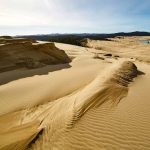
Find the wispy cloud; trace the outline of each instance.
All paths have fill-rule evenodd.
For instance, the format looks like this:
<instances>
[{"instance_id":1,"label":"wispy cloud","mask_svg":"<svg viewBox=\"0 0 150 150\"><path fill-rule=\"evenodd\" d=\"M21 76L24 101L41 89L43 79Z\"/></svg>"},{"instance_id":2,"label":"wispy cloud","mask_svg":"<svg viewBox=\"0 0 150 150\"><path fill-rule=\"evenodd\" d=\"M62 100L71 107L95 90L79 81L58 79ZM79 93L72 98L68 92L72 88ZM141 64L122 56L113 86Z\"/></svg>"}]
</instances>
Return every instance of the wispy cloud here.
<instances>
[{"instance_id":1,"label":"wispy cloud","mask_svg":"<svg viewBox=\"0 0 150 150\"><path fill-rule=\"evenodd\" d=\"M100 33L109 32L129 31L138 30L145 30L150 31L149 23L150 13L149 7L150 5L150 0L128 0L124 1L118 0L61 0L0 0L0 34L30 34L62 32L102 32Z\"/></svg>"}]
</instances>

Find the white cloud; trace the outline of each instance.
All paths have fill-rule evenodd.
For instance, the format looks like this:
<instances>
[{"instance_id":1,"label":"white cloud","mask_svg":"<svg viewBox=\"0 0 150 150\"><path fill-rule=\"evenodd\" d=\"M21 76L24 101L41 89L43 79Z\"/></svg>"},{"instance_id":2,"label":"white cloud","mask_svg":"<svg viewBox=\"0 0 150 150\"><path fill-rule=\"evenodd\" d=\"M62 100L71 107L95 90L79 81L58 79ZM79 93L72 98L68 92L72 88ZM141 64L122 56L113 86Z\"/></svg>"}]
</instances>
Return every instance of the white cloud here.
<instances>
[{"instance_id":1,"label":"white cloud","mask_svg":"<svg viewBox=\"0 0 150 150\"><path fill-rule=\"evenodd\" d=\"M57 1L51 0L0 0L0 26L18 26L23 25L21 26L28 25L43 25L58 26L62 25L63 26L81 26L81 22L82 22L86 21L83 15L78 12L69 10L69 7L67 7L70 1L66 0L62 2L64 3L60 3L60 0L55 0Z\"/></svg>"},{"instance_id":2,"label":"white cloud","mask_svg":"<svg viewBox=\"0 0 150 150\"><path fill-rule=\"evenodd\" d=\"M21 34L23 33L28 34L44 33L57 32L96 32L109 32L126 31L133 30L137 28L143 27L147 22L144 17L139 17L137 14L144 10L148 5L143 2L142 5L137 2L141 0L132 0L134 1L128 0L124 1L118 0L62 0L0 0L0 34L8 33ZM149 0L143 0L148 1Z\"/></svg>"}]
</instances>

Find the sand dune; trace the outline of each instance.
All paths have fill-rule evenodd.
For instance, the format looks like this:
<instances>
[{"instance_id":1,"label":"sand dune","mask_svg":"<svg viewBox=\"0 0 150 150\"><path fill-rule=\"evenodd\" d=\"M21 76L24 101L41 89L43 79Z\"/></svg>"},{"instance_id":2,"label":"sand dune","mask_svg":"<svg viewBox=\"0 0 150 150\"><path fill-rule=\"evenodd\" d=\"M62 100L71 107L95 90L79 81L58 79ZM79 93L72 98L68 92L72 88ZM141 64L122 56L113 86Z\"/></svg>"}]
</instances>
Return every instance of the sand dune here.
<instances>
[{"instance_id":1,"label":"sand dune","mask_svg":"<svg viewBox=\"0 0 150 150\"><path fill-rule=\"evenodd\" d=\"M118 55L122 57L134 58L140 60L138 61L150 62L150 53L149 48L150 50L150 44L143 44L138 41L142 40L146 40L150 38L148 37L124 37L120 38L115 37L117 38L108 39L111 41L103 41L88 39L86 39L80 43L83 44L81 45L92 48L96 48L97 49L97 53L103 53L115 55Z\"/></svg>"},{"instance_id":2,"label":"sand dune","mask_svg":"<svg viewBox=\"0 0 150 150\"><path fill-rule=\"evenodd\" d=\"M22 149L34 150L94 150L104 149L109 150L142 150L140 149L148 150L150 147L150 130L149 128L150 124L149 117L150 113L149 109L150 103L149 85L150 77L150 66L147 61L141 62L135 59L119 57L112 57L104 56L107 52L103 50L95 58L95 54L98 50L92 48L88 48L56 43L56 47L65 51L65 53L74 60L69 65L72 67L47 73L46 75L38 75L17 80L8 83L0 86L0 149L5 150L24 150ZM101 56L105 59L100 59Z\"/></svg>"},{"instance_id":3,"label":"sand dune","mask_svg":"<svg viewBox=\"0 0 150 150\"><path fill-rule=\"evenodd\" d=\"M0 72L3 72L17 69L24 68L30 69L35 68L39 68L48 65L53 64L57 64L66 63L70 62L70 58L67 56L63 50L57 48L54 43L35 43L35 41L34 40L26 39L8 39L0 38L0 60L1 58L0 67Z\"/></svg>"}]
</instances>

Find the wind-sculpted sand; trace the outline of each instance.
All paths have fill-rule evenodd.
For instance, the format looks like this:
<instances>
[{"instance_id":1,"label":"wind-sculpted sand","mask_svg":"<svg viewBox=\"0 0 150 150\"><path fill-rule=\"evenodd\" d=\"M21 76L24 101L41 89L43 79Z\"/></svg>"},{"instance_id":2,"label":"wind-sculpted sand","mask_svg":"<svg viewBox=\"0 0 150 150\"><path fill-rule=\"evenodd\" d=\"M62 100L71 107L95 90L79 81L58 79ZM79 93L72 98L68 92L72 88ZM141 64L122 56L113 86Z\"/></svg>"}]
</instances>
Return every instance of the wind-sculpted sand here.
<instances>
[{"instance_id":1,"label":"wind-sculpted sand","mask_svg":"<svg viewBox=\"0 0 150 150\"><path fill-rule=\"evenodd\" d=\"M117 55L117 56L130 58L134 58L138 60L143 62L147 62L150 63L150 44L144 44L139 41L143 40L147 40L150 39L150 37L115 37L117 38L112 38L108 39L111 41L104 41L88 39L85 39L80 43L84 46L97 49L96 53L102 53L111 54L115 56Z\"/></svg>"},{"instance_id":2,"label":"wind-sculpted sand","mask_svg":"<svg viewBox=\"0 0 150 150\"><path fill-rule=\"evenodd\" d=\"M63 50L57 48L54 43L39 43L33 40L27 39L14 38L10 39L0 38L0 60L1 58L0 67L0 73L17 69L24 69L22 68L30 69L39 68L48 65L52 64L56 64L69 63L70 61L69 57L66 54Z\"/></svg>"},{"instance_id":3,"label":"wind-sculpted sand","mask_svg":"<svg viewBox=\"0 0 150 150\"><path fill-rule=\"evenodd\" d=\"M150 146L150 128L149 130L150 122L150 108L149 110L150 102L149 86L150 76L150 65L133 59L108 57L101 54L96 58L93 49L56 43L59 48L63 49L70 58L74 58L70 64L71 68L66 68L49 73L45 75L38 75L13 81L0 86L0 149L5 150L21 150L25 149L32 150L98 150L102 149L107 150L149 150ZM75 53L72 55L71 50Z\"/></svg>"}]
</instances>

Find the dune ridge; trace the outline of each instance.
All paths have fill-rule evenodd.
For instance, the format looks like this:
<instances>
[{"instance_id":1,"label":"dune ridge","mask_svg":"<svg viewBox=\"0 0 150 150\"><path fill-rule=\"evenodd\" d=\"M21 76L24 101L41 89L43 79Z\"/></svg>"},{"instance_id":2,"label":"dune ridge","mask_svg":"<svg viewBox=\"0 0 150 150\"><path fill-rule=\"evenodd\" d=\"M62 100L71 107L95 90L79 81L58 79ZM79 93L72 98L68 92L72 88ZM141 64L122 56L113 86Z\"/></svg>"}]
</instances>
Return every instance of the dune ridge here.
<instances>
[{"instance_id":1,"label":"dune ridge","mask_svg":"<svg viewBox=\"0 0 150 150\"><path fill-rule=\"evenodd\" d=\"M127 87L128 85L133 79L135 77L138 75L138 71L136 66L131 62L127 61L125 61L119 66L121 67L116 67L116 63L107 73L111 72L113 74L107 78L106 76L106 72L105 71L104 75L106 79L101 83L101 79L103 78L103 74L102 76L98 76L95 80L81 91L77 97L75 101L76 105L74 109L76 110L75 116L74 118L73 116L73 120L77 120L75 118L79 118L89 109L93 107L98 107L107 101L112 101L112 103L119 103L119 102L122 98L126 96L128 89Z\"/></svg>"},{"instance_id":2,"label":"dune ridge","mask_svg":"<svg viewBox=\"0 0 150 150\"><path fill-rule=\"evenodd\" d=\"M108 102L109 100L112 106L116 106L122 98L126 96L128 92L128 85L131 80L138 75L138 71L136 66L131 62L126 61L124 62L117 63L113 65L102 74L100 74L90 83L78 92L51 102L26 110L20 111L21 114L19 118L20 122L16 128L17 129L13 136L19 131L20 125L27 124L31 124L31 126L26 127L25 131L32 130L32 126L35 121L40 123L32 133L29 137L26 137L26 143L28 143L29 149L52 149L56 146L55 142L62 138L62 140L64 135L73 128L78 121L88 110L99 107L104 103ZM0 144L1 147L5 147L6 142L2 141ZM13 143L6 141L8 145L16 145L17 141ZM9 135L10 137L9 131L4 133L5 136ZM37 138L35 139L32 145L33 136ZM19 140L24 139L22 136ZM20 148L16 146L16 150ZM110 74L111 72L111 76L106 74Z\"/></svg>"},{"instance_id":3,"label":"dune ridge","mask_svg":"<svg viewBox=\"0 0 150 150\"><path fill-rule=\"evenodd\" d=\"M0 60L1 58L0 67L0 72L4 72L17 69L23 68L30 69L39 68L47 65L54 64L68 63L71 61L64 51L56 47L54 43L39 43L29 39L21 39L17 38L15 39L11 38L13 39L0 39Z\"/></svg>"},{"instance_id":4,"label":"dune ridge","mask_svg":"<svg viewBox=\"0 0 150 150\"><path fill-rule=\"evenodd\" d=\"M87 47L97 49L96 53L104 53L108 55L117 56L125 58L133 58L138 60L139 61L143 62L150 63L150 53L149 48L150 50L150 44L143 44L138 41L144 40L148 40L150 38L148 37L136 37L132 36L134 37L121 37L109 38L108 41L97 40L89 39L85 39L81 41L81 45Z\"/></svg>"},{"instance_id":5,"label":"dune ridge","mask_svg":"<svg viewBox=\"0 0 150 150\"><path fill-rule=\"evenodd\" d=\"M150 104L150 100L149 91L150 87L149 83L150 79L149 53L148 49L150 45L144 45L137 43L138 37L118 37L102 41L89 40L89 44L93 43L92 48L71 45L59 43L49 43L38 41L38 42L22 39L19 41L10 37L5 37L0 39L2 43L0 46L14 45L14 50L16 50L16 55L12 55L11 60L18 60L23 52L17 53L20 48L29 45L29 53L24 54L28 56L31 55L32 45L35 52L41 53L35 56L36 62L47 55L56 54L62 50L70 61L72 62L68 63L69 67L61 67L57 64L58 70L55 65L51 65L41 68L43 66L37 66L37 69L28 67L1 73L0 80L4 80L12 76L8 83L0 86L0 149L5 150L81 150L95 150L99 149L106 150L149 150L150 146L150 132L149 128L150 124L149 118L150 114L149 108ZM23 73L23 77L15 78L19 73ZM26 73L32 73L32 75L27 76ZM6 52L12 53L7 48ZM61 60L61 53L58 60ZM42 74L42 69L46 73ZM17 49L16 45L20 47Z\"/></svg>"},{"instance_id":6,"label":"dune ridge","mask_svg":"<svg viewBox=\"0 0 150 150\"><path fill-rule=\"evenodd\" d=\"M55 143L57 140L62 139L65 137L66 132L67 132L73 128L78 120L89 110L96 107L96 108L101 106L102 104L108 102L106 101L110 101L111 105L114 106L119 103L120 100L127 95L128 90L127 86L132 80L132 79L138 75L138 71L136 66L133 63L129 62L122 62L119 66L115 64L110 68L109 72L113 72L111 76L107 77L106 78L102 83L100 82L104 75L100 75L92 82L83 89L76 94L70 97L73 97L71 98L62 100L57 104L53 106L55 111L59 110L59 111L61 115L59 116L56 114L51 116L51 115L52 114L47 115L45 120L43 121L47 124L48 122L48 129L43 131L43 136L40 137L38 142L35 143L31 149L38 149L41 145L41 149L46 149L45 145L50 148L57 147ZM68 111L66 111L63 109L66 105L69 106ZM54 115L55 116L59 117L57 119L53 119ZM46 120L52 120L54 120L51 123L47 121ZM60 109L61 107L62 111L60 112L59 108ZM104 73L105 75L106 77L106 73ZM49 137L51 137L50 141ZM60 124L61 121L61 126ZM42 123L45 126L44 124Z\"/></svg>"}]
</instances>

